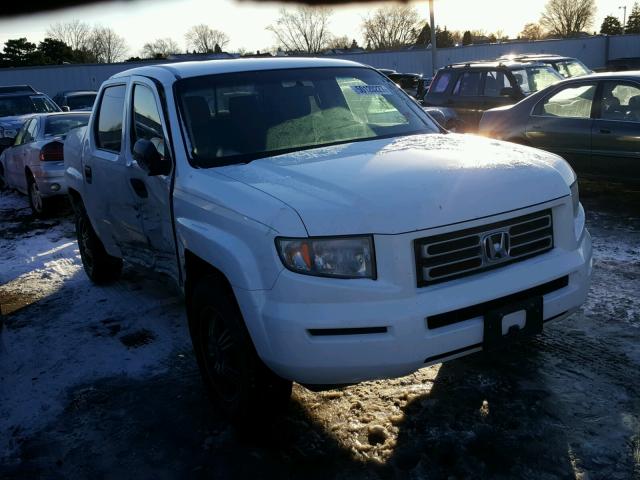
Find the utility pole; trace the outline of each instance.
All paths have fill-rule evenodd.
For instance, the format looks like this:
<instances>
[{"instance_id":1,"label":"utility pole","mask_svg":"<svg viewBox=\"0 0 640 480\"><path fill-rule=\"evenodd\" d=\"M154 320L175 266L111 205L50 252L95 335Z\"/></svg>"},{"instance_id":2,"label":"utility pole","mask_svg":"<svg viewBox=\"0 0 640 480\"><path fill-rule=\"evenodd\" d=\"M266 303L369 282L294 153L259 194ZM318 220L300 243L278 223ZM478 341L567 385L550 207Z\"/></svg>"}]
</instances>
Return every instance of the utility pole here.
<instances>
[{"instance_id":1,"label":"utility pole","mask_svg":"<svg viewBox=\"0 0 640 480\"><path fill-rule=\"evenodd\" d=\"M625 33L626 27L626 13L627 7L625 4L624 6L620 6L617 8L622 9L623 9L623 25L622 23L623 30L623 34Z\"/></svg>"},{"instance_id":2,"label":"utility pole","mask_svg":"<svg viewBox=\"0 0 640 480\"><path fill-rule=\"evenodd\" d=\"M429 0L430 19L431 39L431 45L432 67L432 75L436 76L435 75L436 69L437 69L436 64L437 55L436 54L436 30L434 18L434 0Z\"/></svg>"}]
</instances>

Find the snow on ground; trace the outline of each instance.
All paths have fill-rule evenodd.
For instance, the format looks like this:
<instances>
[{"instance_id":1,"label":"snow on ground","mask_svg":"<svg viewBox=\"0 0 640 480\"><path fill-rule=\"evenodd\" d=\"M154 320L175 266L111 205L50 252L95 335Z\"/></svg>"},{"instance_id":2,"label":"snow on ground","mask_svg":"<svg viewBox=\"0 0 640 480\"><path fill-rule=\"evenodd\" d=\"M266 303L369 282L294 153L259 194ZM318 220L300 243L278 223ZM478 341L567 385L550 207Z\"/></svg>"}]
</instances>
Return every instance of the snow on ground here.
<instances>
[{"instance_id":1,"label":"snow on ground","mask_svg":"<svg viewBox=\"0 0 640 480\"><path fill-rule=\"evenodd\" d=\"M616 199L617 185L586 185L585 205L594 247L594 278L585 308L566 320L546 326L544 334L493 356L475 355L425 369L403 378L365 383L315 394L296 384L290 409L283 418L270 418L246 432L236 432L212 409L203 392L190 346L181 302L164 278L126 268L122 280L107 288L90 285L81 268L70 215L42 222L30 219L26 200L13 194L0 193L0 302L5 309L4 352L0 352L0 478L17 478L335 478L546 478L611 479L640 478L640 207L640 193L627 193Z\"/></svg>"},{"instance_id":2,"label":"snow on ground","mask_svg":"<svg viewBox=\"0 0 640 480\"><path fill-rule=\"evenodd\" d=\"M3 348L0 358L0 457L15 450L16 431L25 436L42 427L62 412L67 388L92 379L117 375L138 378L165 372L167 358L178 344L188 342L182 324L182 307L176 293L167 289L164 278L146 279L144 273L126 271L122 281L107 289L90 284L82 269L72 217L68 215L59 220L32 221L26 198L4 191L0 196L0 218L3 234L0 240L0 255L2 266L0 273L0 301L7 326L2 333Z\"/></svg>"}]
</instances>

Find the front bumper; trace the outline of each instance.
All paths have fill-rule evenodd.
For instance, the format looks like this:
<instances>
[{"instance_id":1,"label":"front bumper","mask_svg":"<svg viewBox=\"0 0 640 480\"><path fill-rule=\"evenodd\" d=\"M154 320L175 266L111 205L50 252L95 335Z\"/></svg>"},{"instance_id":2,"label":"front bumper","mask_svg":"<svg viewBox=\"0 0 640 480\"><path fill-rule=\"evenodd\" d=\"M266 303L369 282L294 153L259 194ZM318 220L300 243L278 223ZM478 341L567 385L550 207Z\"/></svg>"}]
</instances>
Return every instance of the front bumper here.
<instances>
[{"instance_id":1,"label":"front bumper","mask_svg":"<svg viewBox=\"0 0 640 480\"><path fill-rule=\"evenodd\" d=\"M591 238L584 226L583 211L582 226L571 241L557 234L557 246L550 252L494 270L424 288L415 287L415 275L403 286L383 280L401 272L400 266L410 261L410 249L398 249L400 244L405 245L410 239L393 236L376 236L377 251L395 252L394 258L379 262L379 279L338 281L299 275L283 270L272 290L264 291L235 290L246 322L259 354L265 363L280 376L306 384L338 384L406 375L426 365L481 350L483 339L483 315L437 328L428 328L426 317L449 312L518 293L567 276L567 285L543 295L543 317L545 321L564 318L574 312L585 300L591 275ZM555 215L555 222L565 221L570 209L564 204Z\"/></svg>"}]
</instances>

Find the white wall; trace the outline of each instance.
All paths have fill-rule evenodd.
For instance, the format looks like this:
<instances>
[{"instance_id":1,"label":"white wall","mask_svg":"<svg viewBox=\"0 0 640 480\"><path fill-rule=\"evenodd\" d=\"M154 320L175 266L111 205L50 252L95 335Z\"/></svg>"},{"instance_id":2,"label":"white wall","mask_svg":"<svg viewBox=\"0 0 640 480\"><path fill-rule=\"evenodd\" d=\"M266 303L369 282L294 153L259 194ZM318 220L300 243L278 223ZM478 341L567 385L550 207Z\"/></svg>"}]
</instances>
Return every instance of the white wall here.
<instances>
[{"instance_id":1,"label":"white wall","mask_svg":"<svg viewBox=\"0 0 640 480\"><path fill-rule=\"evenodd\" d=\"M608 60L617 58L640 57L640 35L608 36L587 37L575 39L514 42L499 44L474 45L437 50L437 68L441 67L450 63L497 58L502 55L513 53L554 53L578 58L591 68L603 68ZM97 90L102 82L115 73L142 65L157 63L152 61L141 63L102 64L88 65L70 65L18 68L0 68L0 85L28 84L39 90L52 96L63 90L89 89ZM431 74L431 50L412 50L334 55L329 57L349 59L379 68L390 68L401 72Z\"/></svg>"}]
</instances>

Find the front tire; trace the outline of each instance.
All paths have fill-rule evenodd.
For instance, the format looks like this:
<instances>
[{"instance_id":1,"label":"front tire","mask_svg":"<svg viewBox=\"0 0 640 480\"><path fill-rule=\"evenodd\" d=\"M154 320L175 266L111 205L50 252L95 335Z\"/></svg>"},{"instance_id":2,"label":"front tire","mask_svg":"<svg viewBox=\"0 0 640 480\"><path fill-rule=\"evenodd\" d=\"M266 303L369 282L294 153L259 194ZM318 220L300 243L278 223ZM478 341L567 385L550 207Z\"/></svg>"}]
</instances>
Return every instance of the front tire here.
<instances>
[{"instance_id":1,"label":"front tire","mask_svg":"<svg viewBox=\"0 0 640 480\"><path fill-rule=\"evenodd\" d=\"M76 218L76 231L79 249L84 269L91 281L97 284L106 284L114 281L120 276L122 268L122 259L109 255L106 251L101 241L95 232L85 212L80 212Z\"/></svg>"},{"instance_id":2,"label":"front tire","mask_svg":"<svg viewBox=\"0 0 640 480\"><path fill-rule=\"evenodd\" d=\"M233 422L241 425L250 420L254 420L284 410L289 400L292 389L292 382L276 375L259 358L252 342L232 293L228 292L211 276L197 282L187 302L187 306L192 342L205 388L213 403Z\"/></svg>"}]
</instances>

